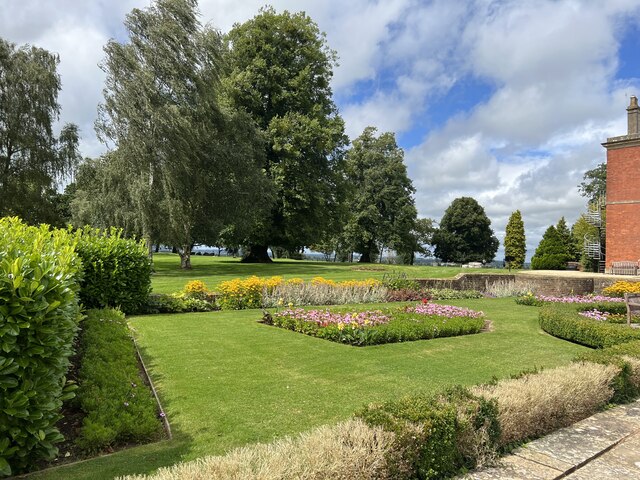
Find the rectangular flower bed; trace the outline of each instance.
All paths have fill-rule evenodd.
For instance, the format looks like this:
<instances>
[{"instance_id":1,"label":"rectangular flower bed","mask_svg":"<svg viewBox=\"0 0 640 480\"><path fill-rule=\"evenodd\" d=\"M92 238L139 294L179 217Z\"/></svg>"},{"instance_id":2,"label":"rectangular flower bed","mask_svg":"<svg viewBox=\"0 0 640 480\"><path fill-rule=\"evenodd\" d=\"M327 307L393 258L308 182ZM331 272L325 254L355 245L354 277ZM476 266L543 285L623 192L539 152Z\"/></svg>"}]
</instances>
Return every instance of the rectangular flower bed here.
<instances>
[{"instance_id":1,"label":"rectangular flower bed","mask_svg":"<svg viewBox=\"0 0 640 480\"><path fill-rule=\"evenodd\" d=\"M351 311L309 310L291 308L273 313L265 313L261 322L268 324L336 342L361 346L401 342L478 333L483 327L485 322L484 313L465 308L428 303L408 307L382 310Z\"/></svg>"}]
</instances>

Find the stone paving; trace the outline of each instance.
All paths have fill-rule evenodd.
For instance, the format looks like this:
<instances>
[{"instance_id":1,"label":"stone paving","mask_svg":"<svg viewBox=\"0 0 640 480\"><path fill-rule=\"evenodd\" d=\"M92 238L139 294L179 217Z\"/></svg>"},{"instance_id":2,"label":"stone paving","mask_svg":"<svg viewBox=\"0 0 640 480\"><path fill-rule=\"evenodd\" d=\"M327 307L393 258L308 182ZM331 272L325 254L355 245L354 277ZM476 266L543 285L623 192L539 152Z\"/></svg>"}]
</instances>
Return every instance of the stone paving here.
<instances>
[{"instance_id":1,"label":"stone paving","mask_svg":"<svg viewBox=\"0 0 640 480\"><path fill-rule=\"evenodd\" d=\"M640 400L636 402L599 413L589 418L520 447L511 454L501 459L498 466L473 472L458 478L468 480L549 480L565 478L572 480L640 480Z\"/></svg>"}]
</instances>

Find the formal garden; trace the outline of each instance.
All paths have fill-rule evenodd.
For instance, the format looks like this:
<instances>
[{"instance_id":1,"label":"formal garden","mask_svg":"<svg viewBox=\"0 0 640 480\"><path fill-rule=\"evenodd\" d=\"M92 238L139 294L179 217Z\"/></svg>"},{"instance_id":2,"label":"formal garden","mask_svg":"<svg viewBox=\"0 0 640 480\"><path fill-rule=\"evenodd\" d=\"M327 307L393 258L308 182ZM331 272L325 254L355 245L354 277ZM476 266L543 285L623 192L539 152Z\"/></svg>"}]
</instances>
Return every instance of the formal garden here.
<instances>
[{"instance_id":1,"label":"formal garden","mask_svg":"<svg viewBox=\"0 0 640 480\"><path fill-rule=\"evenodd\" d=\"M590 415L609 404L631 401L640 393L640 331L627 326L622 294L638 288L638 284L618 281L599 296L549 297L503 285L499 292L426 290L412 277L429 275L428 267L395 271L384 266L347 280L355 265L326 265L282 260L249 272L239 261L195 257L193 269L185 276L167 253L150 263L144 243L122 238L117 231L63 230L27 226L16 219L3 219L0 240L2 256L2 348L0 376L2 422L10 428L0 447L0 464L4 475L36 470L28 478L106 478L135 474L153 474L160 466L173 468L152 478L230 478L261 478L257 472L269 472L266 478L297 478L303 469L312 478L444 478L490 462L519 444ZM136 344L158 395L159 404L136 357ZM159 313L156 309L177 306L182 313ZM166 292L182 284L174 293L151 293L157 287ZM240 273L253 275L232 277L234 264ZM310 304L312 299L327 299L325 304ZM208 281L193 279L200 270ZM435 276L446 273L434 267Z\"/></svg>"},{"instance_id":2,"label":"formal garden","mask_svg":"<svg viewBox=\"0 0 640 480\"><path fill-rule=\"evenodd\" d=\"M331 89L337 58L317 24L304 12L277 12L270 6L224 33L200 19L196 0L157 0L126 15L121 34L104 45L104 90L94 128L106 151L95 158L82 158L78 125L68 124L53 132L60 118L58 56L42 48L0 40L0 119L0 324L0 478L67 479L442 479L490 464L520 444L640 395L640 330L627 325L623 294L637 292L639 283L618 282L597 295L549 296L522 281L480 282L478 289L436 288L434 279L450 279L474 266L485 276L525 268L526 238L521 210L513 211L505 228L503 268L492 268L500 244L485 210L473 197L454 198L439 220L418 216L414 188L394 133L367 126L357 138L349 139ZM582 216L570 229L564 217L546 231L532 258L532 269L599 268L601 230ZM592 200L601 196L605 181L601 167L586 172L581 194ZM224 250L233 256L194 255L198 245ZM425 257L437 258L441 266L413 265ZM323 257L325 262L304 260L310 250ZM587 244L598 245L598 260L588 255ZM176 253L157 253L162 245Z\"/></svg>"}]
</instances>

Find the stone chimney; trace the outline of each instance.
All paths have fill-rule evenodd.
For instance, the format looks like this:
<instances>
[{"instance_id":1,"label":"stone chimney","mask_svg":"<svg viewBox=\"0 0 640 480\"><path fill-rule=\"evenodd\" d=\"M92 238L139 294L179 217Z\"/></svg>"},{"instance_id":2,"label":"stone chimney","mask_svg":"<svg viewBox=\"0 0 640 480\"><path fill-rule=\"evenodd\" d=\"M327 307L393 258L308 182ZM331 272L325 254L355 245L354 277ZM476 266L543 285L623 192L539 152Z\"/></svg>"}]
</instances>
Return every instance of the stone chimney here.
<instances>
[{"instance_id":1,"label":"stone chimney","mask_svg":"<svg viewBox=\"0 0 640 480\"><path fill-rule=\"evenodd\" d=\"M640 108L638 104L638 98L635 96L630 96L630 104L627 109L628 115L628 135L635 135L640 134Z\"/></svg>"}]
</instances>

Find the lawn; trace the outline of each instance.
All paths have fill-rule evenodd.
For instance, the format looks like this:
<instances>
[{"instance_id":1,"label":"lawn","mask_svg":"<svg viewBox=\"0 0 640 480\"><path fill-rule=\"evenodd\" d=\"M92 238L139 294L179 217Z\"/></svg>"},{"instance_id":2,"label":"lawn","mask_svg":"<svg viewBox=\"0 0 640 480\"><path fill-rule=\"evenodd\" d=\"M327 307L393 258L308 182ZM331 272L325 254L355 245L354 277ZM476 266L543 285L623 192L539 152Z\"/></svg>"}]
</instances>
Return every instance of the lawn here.
<instances>
[{"instance_id":1,"label":"lawn","mask_svg":"<svg viewBox=\"0 0 640 480\"><path fill-rule=\"evenodd\" d=\"M174 440L135 448L44 474L35 474L29 478L66 479L92 479L111 478L116 474L149 472L158 467L208 454L219 454L234 447L303 431L315 426L346 418L365 404L397 397L409 393L433 390L454 384L475 384L536 367L548 367L566 363L586 348L548 336L539 330L537 321L538 307L517 306L512 299L481 299L446 302L484 311L493 324L493 331L467 336L366 347L352 347L257 323L261 313L256 310L134 317L130 320L174 431Z\"/></svg>"},{"instance_id":2,"label":"lawn","mask_svg":"<svg viewBox=\"0 0 640 480\"><path fill-rule=\"evenodd\" d=\"M459 267L416 266L402 265L344 263L286 260L276 260L270 264L242 264L239 258L204 256L192 256L192 271L181 270L178 254L154 254L155 273L152 278L153 291L157 293L171 293L181 290L189 280L203 280L210 288L214 288L219 282L238 277L244 277L252 275L263 276L279 275L288 278L297 277L308 279L319 276L335 280L344 280L374 278L381 279L385 273L397 272L405 274L410 278L450 278L462 272L473 273L505 273L505 269L463 269Z\"/></svg>"}]
</instances>

